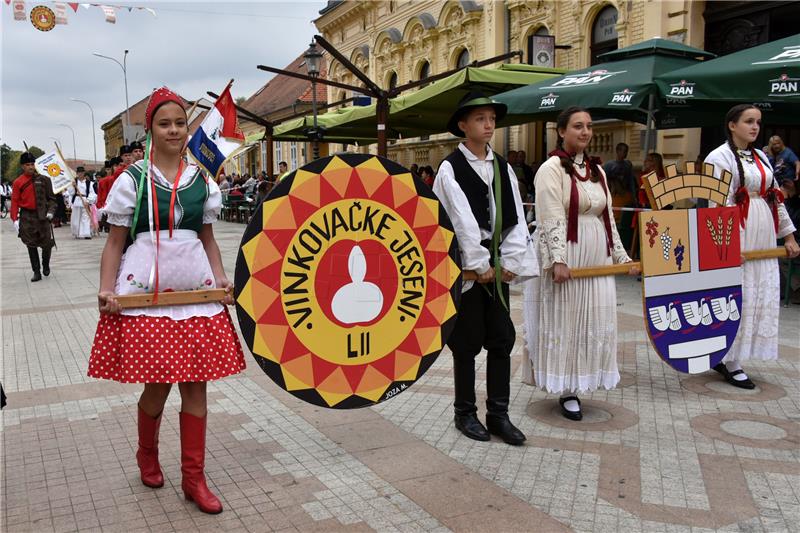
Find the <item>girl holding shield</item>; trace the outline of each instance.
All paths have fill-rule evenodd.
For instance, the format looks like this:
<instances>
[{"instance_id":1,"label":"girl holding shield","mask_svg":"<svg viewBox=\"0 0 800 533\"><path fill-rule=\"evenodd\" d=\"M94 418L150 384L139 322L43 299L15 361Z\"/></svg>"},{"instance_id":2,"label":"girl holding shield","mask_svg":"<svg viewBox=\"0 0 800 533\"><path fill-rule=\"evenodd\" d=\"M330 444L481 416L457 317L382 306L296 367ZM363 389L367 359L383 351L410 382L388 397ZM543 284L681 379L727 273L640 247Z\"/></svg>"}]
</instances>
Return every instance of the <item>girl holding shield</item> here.
<instances>
[{"instance_id":1,"label":"girl holding shield","mask_svg":"<svg viewBox=\"0 0 800 533\"><path fill-rule=\"evenodd\" d=\"M726 141L707 156L705 163L714 164L714 174L718 179L725 170L733 174L726 205L739 205L740 223L740 239L742 251L774 248L777 239L782 238L789 258L797 257L800 251L793 234L795 228L783 204L783 196L773 176L772 168L765 154L753 146L761 128L761 111L753 105L741 104L730 109L725 118ZM736 339L721 363L714 367L731 385L752 390L755 386L742 369L741 362L750 359L773 360L778 358L778 329L780 293L777 259L749 260L743 264L741 320Z\"/></svg>"},{"instance_id":2,"label":"girl holding shield","mask_svg":"<svg viewBox=\"0 0 800 533\"><path fill-rule=\"evenodd\" d=\"M610 214L611 198L599 159L590 157L586 151L592 136L592 118L583 108L571 107L564 110L557 119L558 145L535 175L537 232L533 240L538 241L539 258L542 275L529 284L525 300L526 341L530 358L526 365L526 381L537 385L548 392L561 394L560 403L563 416L572 420L582 420L582 412L577 393L593 391L599 388L613 389L619 381L616 356L617 335L615 282L613 276L571 279L570 268L630 262ZM629 274L639 275L639 268L632 267Z\"/></svg>"},{"instance_id":3,"label":"girl holding shield","mask_svg":"<svg viewBox=\"0 0 800 533\"><path fill-rule=\"evenodd\" d=\"M158 459L158 435L164 406L173 383L178 383L181 396L180 428L182 487L185 497L207 513L222 512L221 502L207 487L204 470L207 405L205 382L241 372L245 366L244 356L228 312L222 304L216 302L190 305L152 307L121 310L115 295L148 292L154 293L220 287L230 292L233 284L227 279L212 228L221 207L221 194L215 182L206 178L197 166L185 162L183 156L188 136L187 114L182 98L163 86L153 92L146 110L147 149L144 160L131 164L112 185L105 209L111 229L102 255L99 300L100 317L89 364L88 376L128 383L144 383L144 390L138 403L138 424L139 446L136 456L143 484L159 488L164 482ZM230 294L222 303L233 304ZM134 241L125 249L129 234Z\"/></svg>"}]
</instances>

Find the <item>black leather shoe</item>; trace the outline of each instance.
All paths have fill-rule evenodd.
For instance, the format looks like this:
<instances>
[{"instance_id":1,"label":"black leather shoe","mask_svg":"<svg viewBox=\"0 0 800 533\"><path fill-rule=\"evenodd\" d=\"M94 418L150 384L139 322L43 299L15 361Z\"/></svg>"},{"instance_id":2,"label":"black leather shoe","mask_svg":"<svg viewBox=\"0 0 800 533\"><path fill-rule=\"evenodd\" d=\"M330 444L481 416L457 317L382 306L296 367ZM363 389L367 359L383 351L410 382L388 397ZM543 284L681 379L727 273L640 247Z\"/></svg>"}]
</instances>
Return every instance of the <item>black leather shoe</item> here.
<instances>
[{"instance_id":1,"label":"black leather shoe","mask_svg":"<svg viewBox=\"0 0 800 533\"><path fill-rule=\"evenodd\" d=\"M512 424L508 416L497 416L487 415L486 421L489 433L500 437L506 443L512 445L520 445L524 443L526 439L525 435L517 428Z\"/></svg>"},{"instance_id":2,"label":"black leather shoe","mask_svg":"<svg viewBox=\"0 0 800 533\"><path fill-rule=\"evenodd\" d=\"M728 378L730 373L729 372L725 364L721 362L711 368L714 370L719 373L724 377L727 379Z\"/></svg>"},{"instance_id":3,"label":"black leather shoe","mask_svg":"<svg viewBox=\"0 0 800 533\"><path fill-rule=\"evenodd\" d=\"M754 382L749 379L749 377L743 380L737 380L734 376L741 374L745 374L743 370L739 369L729 373L726 377L726 381L730 384L736 387L751 390L755 388Z\"/></svg>"},{"instance_id":4,"label":"black leather shoe","mask_svg":"<svg viewBox=\"0 0 800 533\"><path fill-rule=\"evenodd\" d=\"M468 415L455 415L454 420L456 429L469 438L478 441L489 441L490 437L489 433L474 413Z\"/></svg>"},{"instance_id":5,"label":"black leather shoe","mask_svg":"<svg viewBox=\"0 0 800 533\"><path fill-rule=\"evenodd\" d=\"M38 271L36 271L30 281L33 282L37 282L41 280L42 280L42 276L40 272Z\"/></svg>"},{"instance_id":6,"label":"black leather shoe","mask_svg":"<svg viewBox=\"0 0 800 533\"><path fill-rule=\"evenodd\" d=\"M568 419L576 421L582 420L582 412L580 409L581 403L577 396L570 396L566 397L559 398L559 403L561 407L561 411L563 416ZM569 410L564 407L565 402L569 401L574 400L578 403L579 409L578 411L573 411Z\"/></svg>"},{"instance_id":7,"label":"black leather shoe","mask_svg":"<svg viewBox=\"0 0 800 533\"><path fill-rule=\"evenodd\" d=\"M751 390L755 388L755 384L748 378L744 380L736 380L733 376L744 373L744 371L740 369L732 372L728 370L724 363L719 363L712 368L721 374L728 383L736 387Z\"/></svg>"},{"instance_id":8,"label":"black leather shoe","mask_svg":"<svg viewBox=\"0 0 800 533\"><path fill-rule=\"evenodd\" d=\"M42 273L44 276L48 276L50 275L50 271L49 267L43 267Z\"/></svg>"}]
</instances>

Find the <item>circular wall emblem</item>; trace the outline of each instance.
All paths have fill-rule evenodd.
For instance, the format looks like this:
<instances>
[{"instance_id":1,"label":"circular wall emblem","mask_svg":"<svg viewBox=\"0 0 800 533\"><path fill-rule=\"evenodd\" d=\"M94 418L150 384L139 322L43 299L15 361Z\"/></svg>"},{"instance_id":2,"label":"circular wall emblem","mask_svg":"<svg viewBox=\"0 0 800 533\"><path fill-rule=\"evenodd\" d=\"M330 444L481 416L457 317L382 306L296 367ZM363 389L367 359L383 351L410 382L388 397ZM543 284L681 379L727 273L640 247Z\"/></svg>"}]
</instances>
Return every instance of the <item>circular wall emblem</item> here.
<instances>
[{"instance_id":1,"label":"circular wall emblem","mask_svg":"<svg viewBox=\"0 0 800 533\"><path fill-rule=\"evenodd\" d=\"M30 19L33 26L40 31L51 31L55 26L55 14L49 7L39 5L33 8L30 13Z\"/></svg>"},{"instance_id":2,"label":"circular wall emblem","mask_svg":"<svg viewBox=\"0 0 800 533\"><path fill-rule=\"evenodd\" d=\"M391 398L418 380L436 359L453 328L461 290L458 246L448 217L432 192L401 166L385 158L359 154L344 154L317 160L285 177L258 209L243 236L235 273L237 312L243 335L258 364L278 385L305 401L326 407L345 408L365 407Z\"/></svg>"}]
</instances>

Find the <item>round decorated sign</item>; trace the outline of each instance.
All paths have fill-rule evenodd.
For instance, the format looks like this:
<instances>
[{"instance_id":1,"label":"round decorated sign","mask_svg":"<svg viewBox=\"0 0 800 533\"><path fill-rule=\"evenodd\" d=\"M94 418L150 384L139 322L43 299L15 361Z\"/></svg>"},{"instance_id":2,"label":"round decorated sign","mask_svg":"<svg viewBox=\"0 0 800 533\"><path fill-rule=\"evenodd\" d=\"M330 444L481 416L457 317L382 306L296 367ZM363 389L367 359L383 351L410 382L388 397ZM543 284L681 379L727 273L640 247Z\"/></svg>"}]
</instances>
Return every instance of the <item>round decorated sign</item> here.
<instances>
[{"instance_id":1,"label":"round decorated sign","mask_svg":"<svg viewBox=\"0 0 800 533\"><path fill-rule=\"evenodd\" d=\"M30 13L30 19L33 26L40 31L51 31L55 26L55 13L48 7L39 5L33 8Z\"/></svg>"},{"instance_id":2,"label":"round decorated sign","mask_svg":"<svg viewBox=\"0 0 800 533\"><path fill-rule=\"evenodd\" d=\"M278 385L303 400L320 406L345 409L368 406L390 398L403 391L421 377L438 356L454 326L461 289L461 275L457 243L451 223L432 191L400 165L382 157L360 154L343 154L316 160L285 177L257 209L242 238L235 274L237 313L244 338L259 365Z\"/></svg>"}]
</instances>

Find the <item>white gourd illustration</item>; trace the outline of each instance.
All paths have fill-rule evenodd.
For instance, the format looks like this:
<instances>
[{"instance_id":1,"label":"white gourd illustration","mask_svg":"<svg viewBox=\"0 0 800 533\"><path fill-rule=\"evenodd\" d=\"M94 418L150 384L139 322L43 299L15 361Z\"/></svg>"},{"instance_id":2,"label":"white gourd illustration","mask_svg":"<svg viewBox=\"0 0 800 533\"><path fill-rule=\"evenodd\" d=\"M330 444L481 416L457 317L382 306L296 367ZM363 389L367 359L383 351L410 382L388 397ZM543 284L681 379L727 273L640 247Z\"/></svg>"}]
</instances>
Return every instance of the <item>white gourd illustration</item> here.
<instances>
[{"instance_id":1,"label":"white gourd illustration","mask_svg":"<svg viewBox=\"0 0 800 533\"><path fill-rule=\"evenodd\" d=\"M377 317L383 307L383 296L379 287L373 283L364 281L367 270L367 264L363 251L359 245L355 245L351 250L348 260L348 270L351 282L341 287L334 296L331 307L334 317L344 324L351 324L368 322Z\"/></svg>"}]
</instances>

